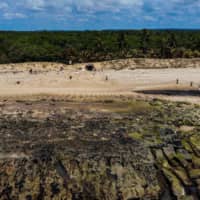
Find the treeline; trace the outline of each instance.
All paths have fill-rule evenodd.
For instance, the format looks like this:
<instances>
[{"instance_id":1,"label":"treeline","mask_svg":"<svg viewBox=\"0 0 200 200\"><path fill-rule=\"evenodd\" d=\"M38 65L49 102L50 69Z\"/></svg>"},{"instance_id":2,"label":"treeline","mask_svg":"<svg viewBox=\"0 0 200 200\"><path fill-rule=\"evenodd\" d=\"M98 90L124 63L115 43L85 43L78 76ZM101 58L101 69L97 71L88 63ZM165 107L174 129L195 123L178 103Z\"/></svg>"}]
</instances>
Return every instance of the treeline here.
<instances>
[{"instance_id":1,"label":"treeline","mask_svg":"<svg viewBox=\"0 0 200 200\"><path fill-rule=\"evenodd\" d=\"M136 31L132 30L120 31L111 31L88 31L80 32L76 31L66 32L47 31L35 32L6 32L4 31L0 32L0 63L4 63L34 61L48 61L68 63L70 60L74 62L87 62L107 60L123 58L170 58L187 58L200 57L200 31L190 30L140 30Z\"/></svg>"}]
</instances>

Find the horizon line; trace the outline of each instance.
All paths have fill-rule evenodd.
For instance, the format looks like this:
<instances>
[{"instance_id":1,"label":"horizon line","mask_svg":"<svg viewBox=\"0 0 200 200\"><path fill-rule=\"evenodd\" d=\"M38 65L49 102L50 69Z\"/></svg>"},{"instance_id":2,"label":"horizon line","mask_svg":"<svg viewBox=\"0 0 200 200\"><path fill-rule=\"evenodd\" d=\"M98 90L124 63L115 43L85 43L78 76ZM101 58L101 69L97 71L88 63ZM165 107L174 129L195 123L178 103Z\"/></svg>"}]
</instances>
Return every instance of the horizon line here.
<instances>
[{"instance_id":1,"label":"horizon line","mask_svg":"<svg viewBox=\"0 0 200 200\"><path fill-rule=\"evenodd\" d=\"M82 32L103 31L139 31L143 30L162 31L200 31L200 28L144 28L126 29L118 29L113 28L111 29L72 29L68 30L62 29L43 29L25 30L21 30L3 29L1 30L0 28L0 32Z\"/></svg>"}]
</instances>

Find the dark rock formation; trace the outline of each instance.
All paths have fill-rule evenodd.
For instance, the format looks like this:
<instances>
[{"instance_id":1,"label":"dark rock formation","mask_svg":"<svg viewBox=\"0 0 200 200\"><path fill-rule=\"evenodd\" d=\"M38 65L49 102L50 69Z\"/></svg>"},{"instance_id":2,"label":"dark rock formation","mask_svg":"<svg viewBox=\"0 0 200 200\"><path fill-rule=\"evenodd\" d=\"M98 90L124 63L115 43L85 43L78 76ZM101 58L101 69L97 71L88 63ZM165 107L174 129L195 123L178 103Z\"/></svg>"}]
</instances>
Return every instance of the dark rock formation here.
<instances>
[{"instance_id":1,"label":"dark rock formation","mask_svg":"<svg viewBox=\"0 0 200 200\"><path fill-rule=\"evenodd\" d=\"M69 199L108 199L112 200L123 199L163 199L180 199L187 198L200 199L200 161L199 108L191 105L152 101L146 111L143 107L141 112L128 111L117 113L112 108L112 112L93 112L83 108L64 108L66 103L54 101L54 106L44 101L34 103L20 102L10 105L5 102L0 112L0 199ZM180 126L189 124L195 127L189 132L180 131Z\"/></svg>"}]
</instances>

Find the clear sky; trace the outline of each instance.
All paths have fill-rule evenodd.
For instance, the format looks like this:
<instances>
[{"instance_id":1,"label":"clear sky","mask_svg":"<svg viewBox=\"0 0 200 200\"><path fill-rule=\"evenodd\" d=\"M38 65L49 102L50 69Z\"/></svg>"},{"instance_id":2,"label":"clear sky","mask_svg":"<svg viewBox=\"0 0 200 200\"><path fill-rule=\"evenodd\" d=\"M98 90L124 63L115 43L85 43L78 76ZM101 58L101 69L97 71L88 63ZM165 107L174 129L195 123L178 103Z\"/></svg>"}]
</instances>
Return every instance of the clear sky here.
<instances>
[{"instance_id":1,"label":"clear sky","mask_svg":"<svg viewBox=\"0 0 200 200\"><path fill-rule=\"evenodd\" d=\"M200 0L0 0L0 30L77 30L126 29L132 29L151 28L159 29L163 28L192 29L200 29Z\"/></svg>"}]
</instances>

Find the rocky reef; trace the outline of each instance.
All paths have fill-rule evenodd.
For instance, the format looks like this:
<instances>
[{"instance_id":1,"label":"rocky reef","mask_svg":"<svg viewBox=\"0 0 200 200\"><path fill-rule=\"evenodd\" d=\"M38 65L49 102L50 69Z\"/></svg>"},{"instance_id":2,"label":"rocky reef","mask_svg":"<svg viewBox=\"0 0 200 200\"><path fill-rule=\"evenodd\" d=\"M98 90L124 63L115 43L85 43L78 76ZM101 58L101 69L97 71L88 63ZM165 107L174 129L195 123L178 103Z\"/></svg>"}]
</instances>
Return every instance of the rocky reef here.
<instances>
[{"instance_id":1,"label":"rocky reef","mask_svg":"<svg viewBox=\"0 0 200 200\"><path fill-rule=\"evenodd\" d=\"M24 102L5 102L1 103L0 120L0 199L20 200L51 199L78 199L105 200L141 199L148 200L159 199L163 200L172 199L200 199L200 106L181 103L171 103L157 100L147 101L134 101L130 100L121 104L109 101L101 103L96 102L74 103L56 101Z\"/></svg>"}]
</instances>

